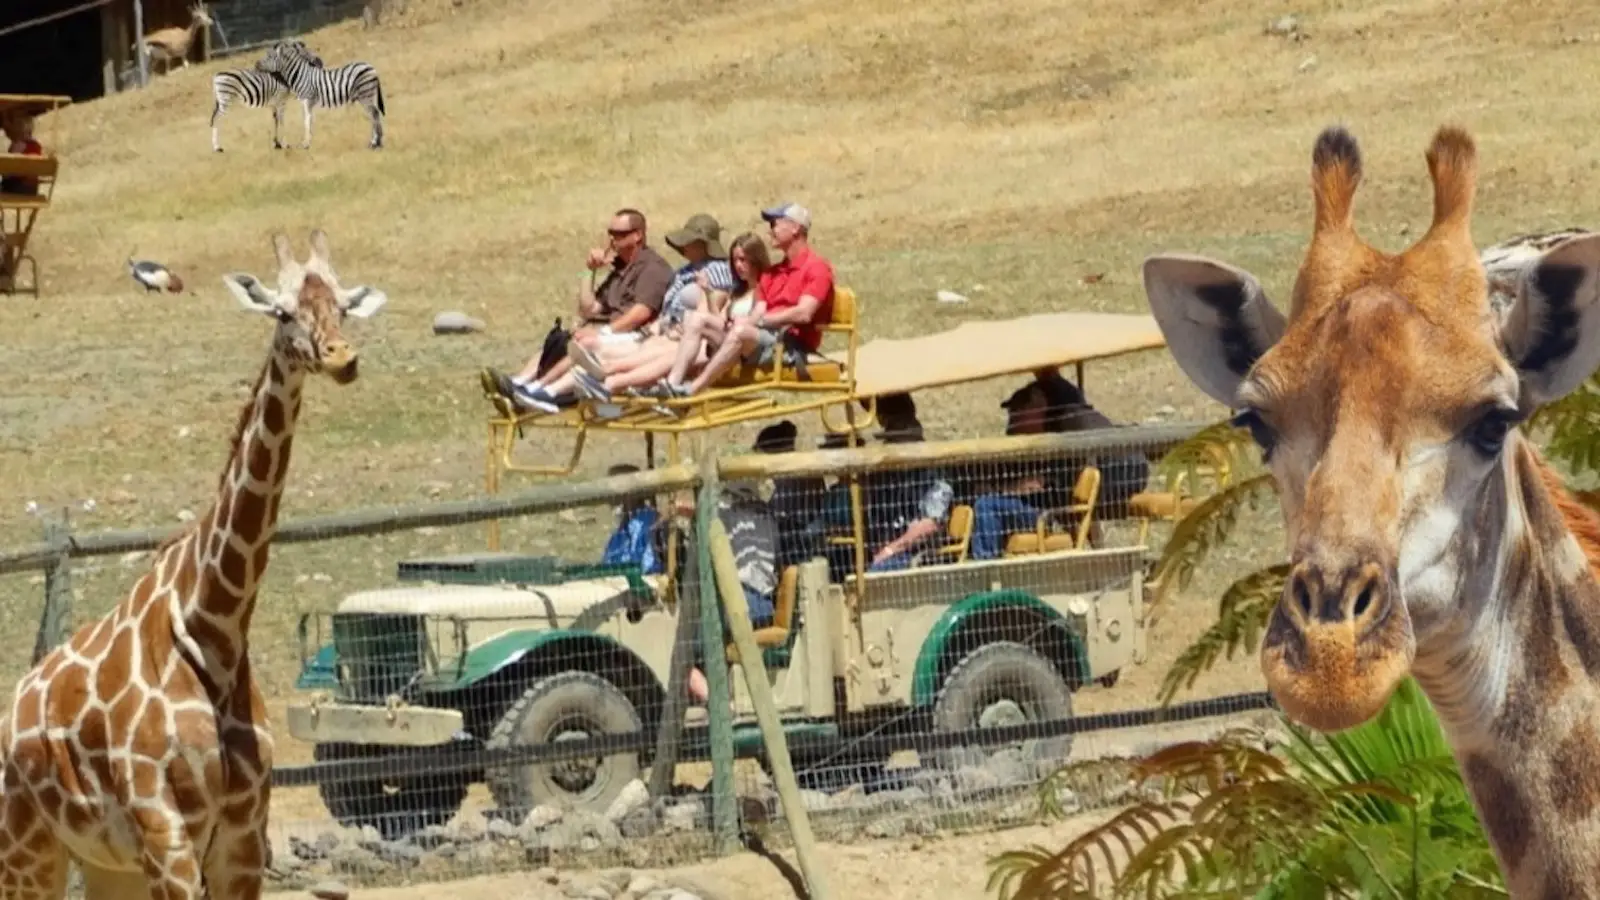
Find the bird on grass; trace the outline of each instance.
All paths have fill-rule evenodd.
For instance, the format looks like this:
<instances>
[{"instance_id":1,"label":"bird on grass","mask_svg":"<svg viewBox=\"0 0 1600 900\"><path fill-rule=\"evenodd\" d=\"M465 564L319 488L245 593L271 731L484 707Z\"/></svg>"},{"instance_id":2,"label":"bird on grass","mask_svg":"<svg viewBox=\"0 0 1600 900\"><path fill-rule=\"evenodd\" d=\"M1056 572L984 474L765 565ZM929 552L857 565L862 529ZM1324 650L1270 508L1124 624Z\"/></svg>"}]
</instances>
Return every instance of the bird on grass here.
<instances>
[{"instance_id":1,"label":"bird on grass","mask_svg":"<svg viewBox=\"0 0 1600 900\"><path fill-rule=\"evenodd\" d=\"M149 292L165 290L174 294L183 291L183 282L178 276L159 263L146 260L135 260L131 257L126 261L130 276Z\"/></svg>"}]
</instances>

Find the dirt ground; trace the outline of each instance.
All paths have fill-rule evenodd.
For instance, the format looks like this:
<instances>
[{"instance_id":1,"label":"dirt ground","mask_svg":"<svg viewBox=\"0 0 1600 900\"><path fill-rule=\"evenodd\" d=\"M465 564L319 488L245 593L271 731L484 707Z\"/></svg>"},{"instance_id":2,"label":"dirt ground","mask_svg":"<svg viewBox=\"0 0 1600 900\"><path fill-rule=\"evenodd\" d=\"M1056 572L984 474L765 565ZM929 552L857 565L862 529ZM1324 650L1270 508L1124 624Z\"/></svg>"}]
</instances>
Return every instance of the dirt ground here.
<instances>
[{"instance_id":1,"label":"dirt ground","mask_svg":"<svg viewBox=\"0 0 1600 900\"><path fill-rule=\"evenodd\" d=\"M1045 825L1027 826L1002 831L957 836L884 840L849 846L819 845L817 867L824 873L832 898L886 900L963 900L987 896L988 862L995 855L1036 845L1054 849L1113 815L1103 810ZM753 853L744 852L716 861L670 870L643 870L661 882L689 889L707 900L793 900L797 896L772 862ZM561 888L541 881L535 872L477 877L449 883L450 894L462 897L492 897L498 900L557 900L566 896ZM351 894L360 900L432 900L441 894L440 884L364 889ZM782 854L793 865L795 861L792 852Z\"/></svg>"}]
</instances>

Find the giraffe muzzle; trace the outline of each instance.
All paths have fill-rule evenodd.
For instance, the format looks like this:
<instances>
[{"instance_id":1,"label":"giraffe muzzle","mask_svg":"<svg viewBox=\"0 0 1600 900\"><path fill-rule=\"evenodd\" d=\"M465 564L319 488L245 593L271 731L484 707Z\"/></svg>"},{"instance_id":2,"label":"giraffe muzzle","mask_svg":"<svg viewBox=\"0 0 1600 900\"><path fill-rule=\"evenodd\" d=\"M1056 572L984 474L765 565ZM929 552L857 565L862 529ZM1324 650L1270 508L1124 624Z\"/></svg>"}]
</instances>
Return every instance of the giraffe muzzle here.
<instances>
[{"instance_id":1,"label":"giraffe muzzle","mask_svg":"<svg viewBox=\"0 0 1600 900\"><path fill-rule=\"evenodd\" d=\"M1394 688L1409 671L1415 655L1415 641L1408 612L1399 596L1393 568L1372 561L1326 566L1302 558L1292 568L1283 594L1271 615L1261 645L1261 663L1270 689L1284 711L1295 721L1321 731L1338 731L1358 725L1380 712Z\"/></svg>"}]
</instances>

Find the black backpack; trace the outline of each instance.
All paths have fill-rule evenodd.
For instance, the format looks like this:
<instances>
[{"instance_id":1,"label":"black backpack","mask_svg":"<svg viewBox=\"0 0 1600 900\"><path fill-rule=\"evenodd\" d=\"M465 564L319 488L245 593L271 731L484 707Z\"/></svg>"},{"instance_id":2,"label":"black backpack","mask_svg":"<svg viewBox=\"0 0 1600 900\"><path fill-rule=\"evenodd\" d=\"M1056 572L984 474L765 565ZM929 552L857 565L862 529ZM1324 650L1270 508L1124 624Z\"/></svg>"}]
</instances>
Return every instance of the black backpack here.
<instances>
[{"instance_id":1,"label":"black backpack","mask_svg":"<svg viewBox=\"0 0 1600 900\"><path fill-rule=\"evenodd\" d=\"M549 369L566 356L571 333L563 328L561 318L557 317L552 328L545 337L537 369L536 377L542 378Z\"/></svg>"}]
</instances>

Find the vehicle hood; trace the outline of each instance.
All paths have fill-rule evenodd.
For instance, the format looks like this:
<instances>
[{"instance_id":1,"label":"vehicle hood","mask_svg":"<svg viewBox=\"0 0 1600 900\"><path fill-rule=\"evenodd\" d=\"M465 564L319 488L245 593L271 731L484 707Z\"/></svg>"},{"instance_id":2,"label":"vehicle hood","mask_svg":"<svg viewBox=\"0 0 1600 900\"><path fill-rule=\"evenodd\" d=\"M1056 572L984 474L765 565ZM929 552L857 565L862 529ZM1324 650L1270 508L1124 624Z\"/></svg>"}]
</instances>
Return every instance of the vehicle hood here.
<instances>
[{"instance_id":1,"label":"vehicle hood","mask_svg":"<svg viewBox=\"0 0 1600 900\"><path fill-rule=\"evenodd\" d=\"M581 617L604 619L624 608L628 599L629 586L626 577L616 576L546 586L501 584L497 585L419 585L388 588L359 592L346 596L337 607L337 613L399 614L470 619L548 619L553 626L568 626ZM659 588L660 576L647 576L643 579L653 589Z\"/></svg>"}]
</instances>

